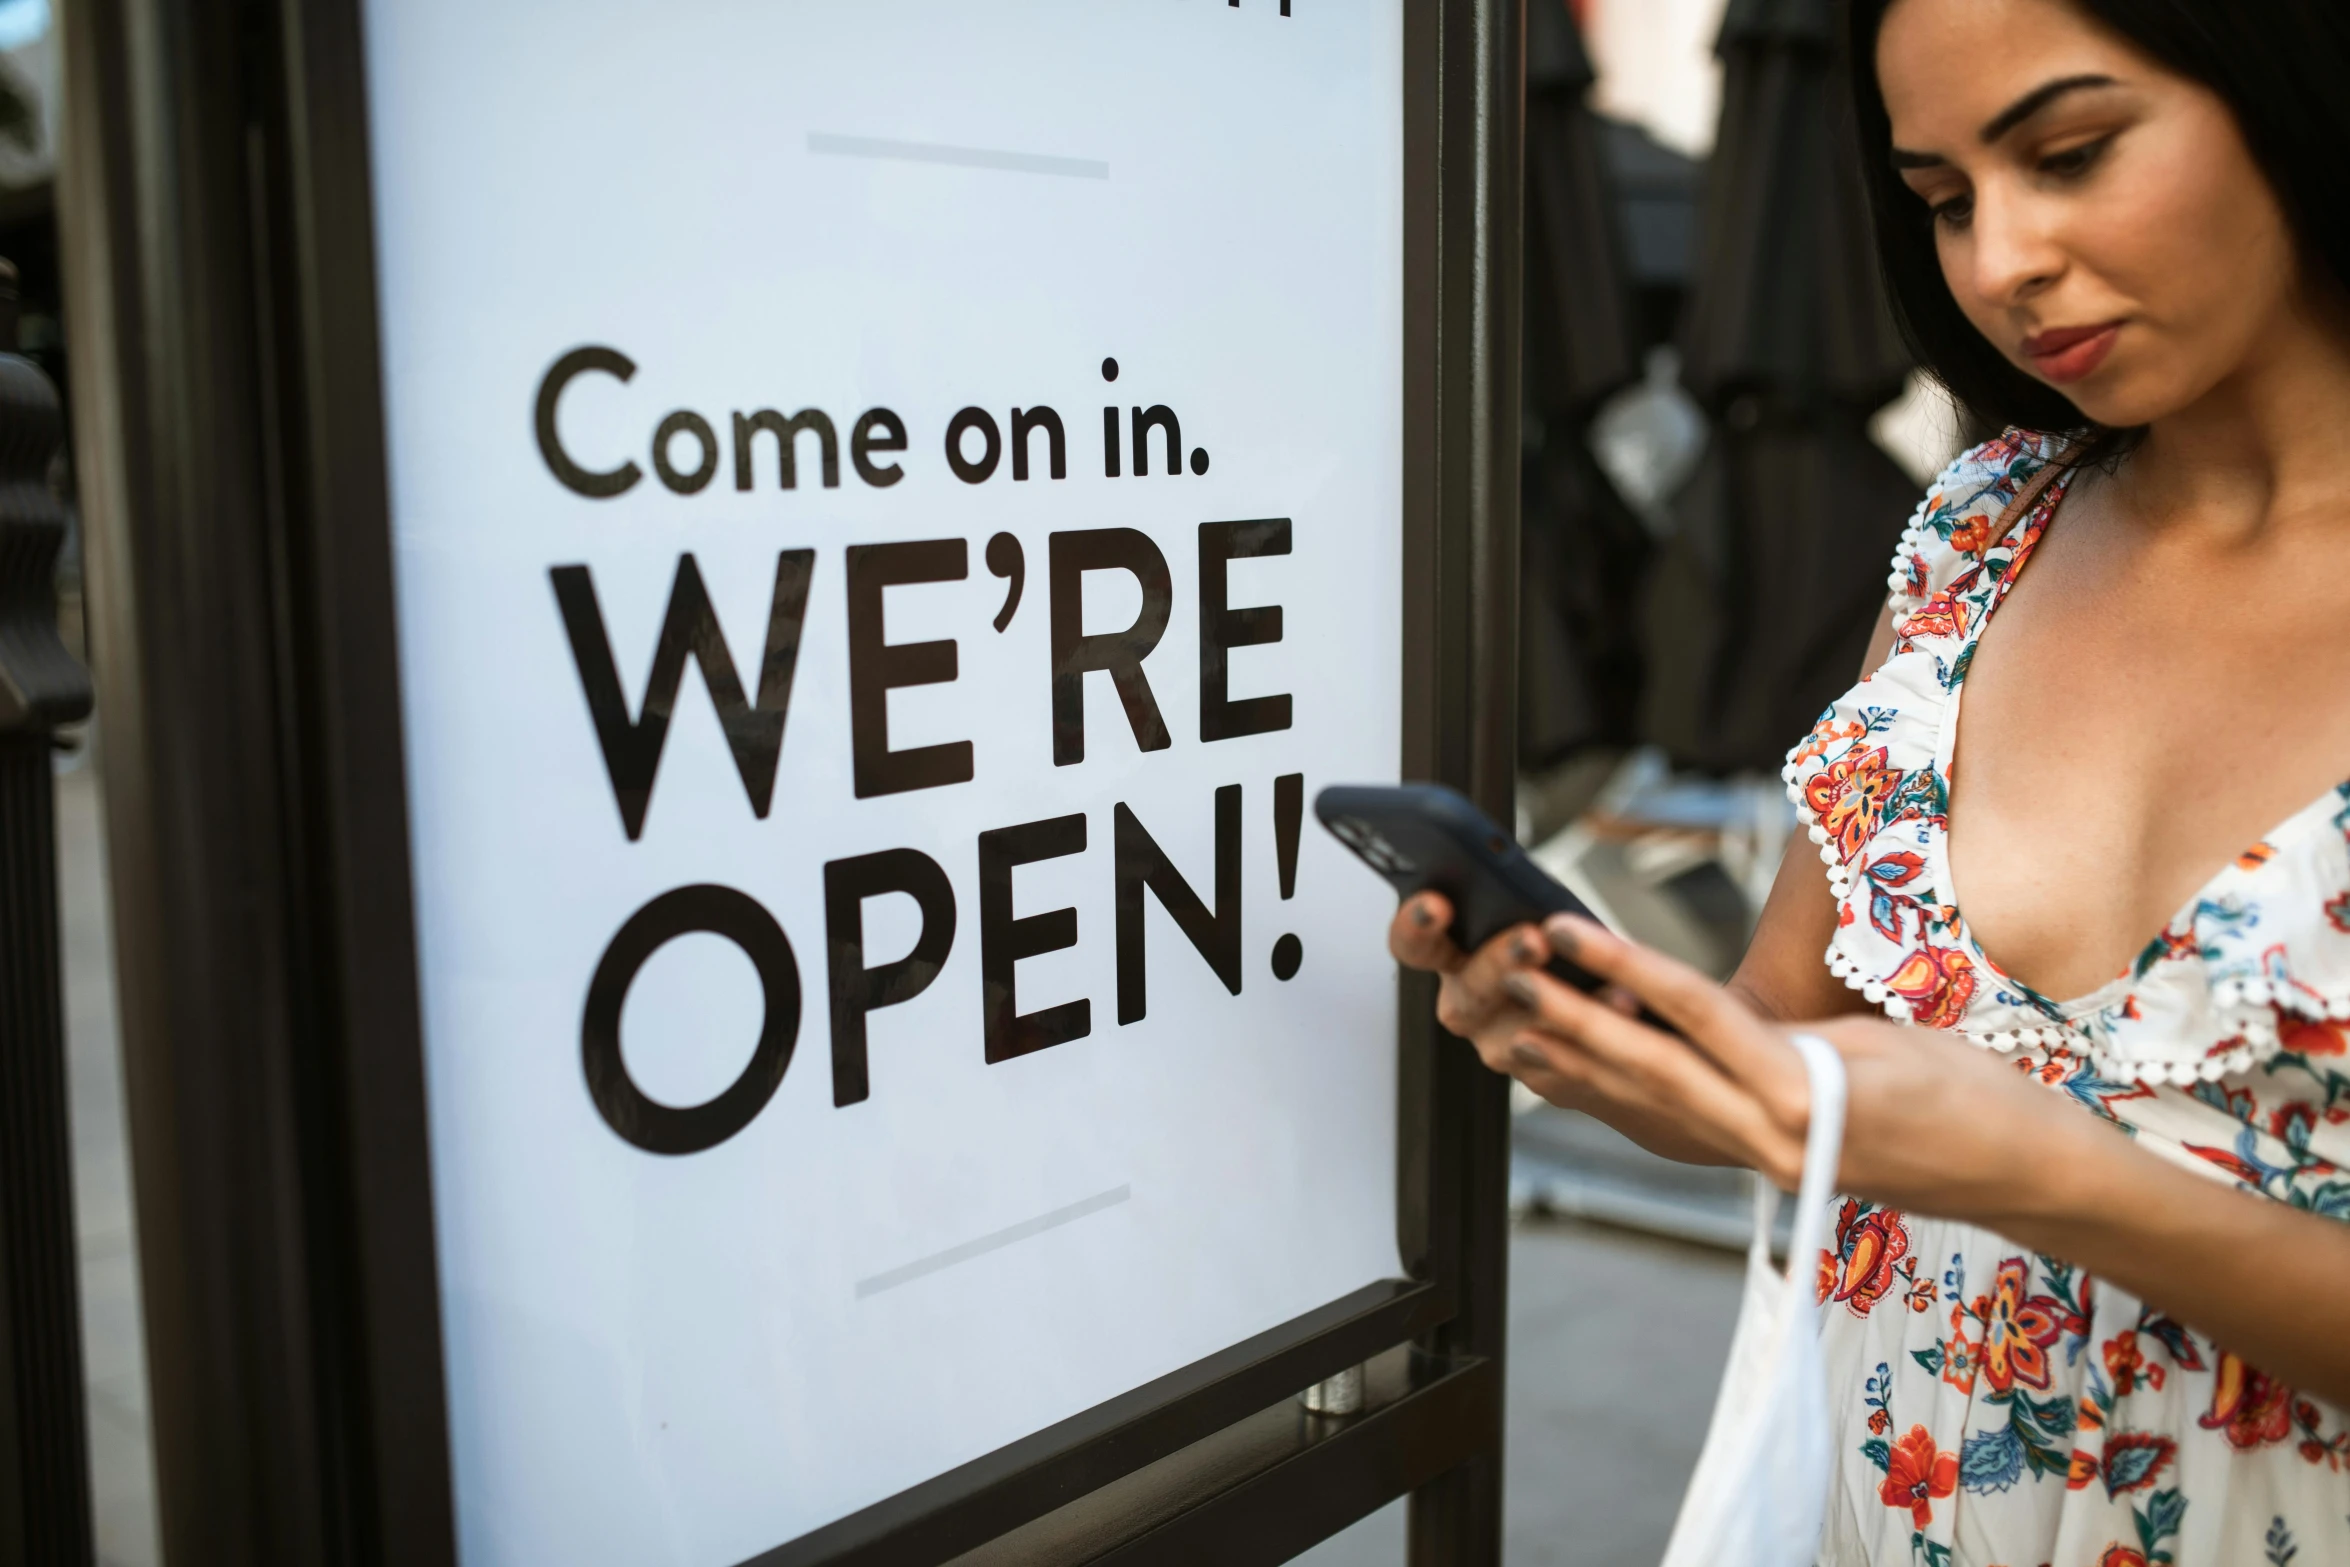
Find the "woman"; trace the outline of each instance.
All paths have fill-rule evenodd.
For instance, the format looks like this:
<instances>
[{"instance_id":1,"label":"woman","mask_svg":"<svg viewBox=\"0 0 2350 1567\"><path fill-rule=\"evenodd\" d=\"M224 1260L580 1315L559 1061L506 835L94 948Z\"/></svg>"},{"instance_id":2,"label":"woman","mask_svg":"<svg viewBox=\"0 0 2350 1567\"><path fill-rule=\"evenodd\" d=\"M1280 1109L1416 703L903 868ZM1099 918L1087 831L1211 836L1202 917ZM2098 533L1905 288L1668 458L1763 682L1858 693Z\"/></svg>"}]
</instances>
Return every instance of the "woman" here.
<instances>
[{"instance_id":1,"label":"woman","mask_svg":"<svg viewBox=\"0 0 2350 1567\"><path fill-rule=\"evenodd\" d=\"M1845 1056L1851 1096L1834 1246L1817 1261L1839 1455L1823 1561L2121 1567L2350 1562L2350 1149L2350 357L2350 8L2325 0L1856 0L1849 14L1856 106L1895 306L1923 358L1975 410L2014 426L1943 474L1905 536L1864 678L1791 753L1786 778L1804 820L1742 966L1727 988L1579 921L1510 933L1470 958L1450 948L1441 899L1407 902L1392 931L1399 959L1444 973L1441 1017L1494 1067L1677 1158L1748 1165L1793 1188L1808 1091L1789 1033L1818 1032ZM1539 971L1555 950L1614 982L1607 1000L1588 999ZM1634 1020L1635 997L1680 1029L1680 1040Z\"/></svg>"}]
</instances>

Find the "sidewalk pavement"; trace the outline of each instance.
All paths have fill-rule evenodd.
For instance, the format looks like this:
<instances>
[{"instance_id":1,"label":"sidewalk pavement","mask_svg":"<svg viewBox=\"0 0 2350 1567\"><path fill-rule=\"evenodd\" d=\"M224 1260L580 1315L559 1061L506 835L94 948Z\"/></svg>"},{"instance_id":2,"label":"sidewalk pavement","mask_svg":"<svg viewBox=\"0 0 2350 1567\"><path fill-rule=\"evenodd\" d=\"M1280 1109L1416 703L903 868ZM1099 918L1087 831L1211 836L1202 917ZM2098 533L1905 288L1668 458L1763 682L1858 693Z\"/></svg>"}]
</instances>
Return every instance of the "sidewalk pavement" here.
<instances>
[{"instance_id":1,"label":"sidewalk pavement","mask_svg":"<svg viewBox=\"0 0 2350 1567\"><path fill-rule=\"evenodd\" d=\"M60 902L82 1324L98 1567L155 1567L159 1563L135 1236L117 1032L104 842L94 767L82 766L57 778Z\"/></svg>"},{"instance_id":2,"label":"sidewalk pavement","mask_svg":"<svg viewBox=\"0 0 2350 1567\"><path fill-rule=\"evenodd\" d=\"M1536 1218L1520 1221L1512 1237L1506 1426L1505 1561L1508 1567L1653 1567L1660 1557L1707 1422L1736 1314L1743 1261L1734 1253L1579 1222ZM1404 1510L1400 1502L1298 1558L1302 1567L1404 1567Z\"/></svg>"}]
</instances>

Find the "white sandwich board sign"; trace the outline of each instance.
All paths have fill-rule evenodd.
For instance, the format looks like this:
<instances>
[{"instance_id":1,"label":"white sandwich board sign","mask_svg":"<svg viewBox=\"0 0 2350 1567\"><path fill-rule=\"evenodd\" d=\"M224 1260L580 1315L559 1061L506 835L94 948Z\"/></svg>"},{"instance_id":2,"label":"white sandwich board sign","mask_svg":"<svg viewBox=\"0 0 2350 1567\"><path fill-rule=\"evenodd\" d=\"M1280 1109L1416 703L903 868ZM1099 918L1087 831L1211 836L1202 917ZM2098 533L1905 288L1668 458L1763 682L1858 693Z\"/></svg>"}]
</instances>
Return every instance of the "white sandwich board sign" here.
<instances>
[{"instance_id":1,"label":"white sandwich board sign","mask_svg":"<svg viewBox=\"0 0 2350 1567\"><path fill-rule=\"evenodd\" d=\"M371 0L363 7L391 520L452 1480L464 1563L729 1567L1402 1269L1396 1246L1396 1016L1385 897L1300 810L1321 784L1397 776L1402 674L1403 0L1220 0L669 0Z\"/></svg>"}]
</instances>

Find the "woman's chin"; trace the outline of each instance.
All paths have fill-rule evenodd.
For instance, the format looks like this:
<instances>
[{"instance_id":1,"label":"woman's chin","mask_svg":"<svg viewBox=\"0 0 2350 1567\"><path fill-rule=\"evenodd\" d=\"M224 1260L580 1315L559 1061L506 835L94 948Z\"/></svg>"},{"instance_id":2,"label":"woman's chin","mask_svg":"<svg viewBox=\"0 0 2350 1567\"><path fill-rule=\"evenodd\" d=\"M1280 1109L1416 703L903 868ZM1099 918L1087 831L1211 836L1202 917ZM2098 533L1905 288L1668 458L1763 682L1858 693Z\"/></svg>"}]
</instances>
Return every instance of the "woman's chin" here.
<instances>
[{"instance_id":1,"label":"woman's chin","mask_svg":"<svg viewBox=\"0 0 2350 1567\"><path fill-rule=\"evenodd\" d=\"M2187 405L2193 397L2176 387L2152 385L2145 375L2133 375L2128 365L2109 362L2091 375L2068 383L2044 382L2069 399L2089 422L2106 429L2126 429L2149 425Z\"/></svg>"}]
</instances>

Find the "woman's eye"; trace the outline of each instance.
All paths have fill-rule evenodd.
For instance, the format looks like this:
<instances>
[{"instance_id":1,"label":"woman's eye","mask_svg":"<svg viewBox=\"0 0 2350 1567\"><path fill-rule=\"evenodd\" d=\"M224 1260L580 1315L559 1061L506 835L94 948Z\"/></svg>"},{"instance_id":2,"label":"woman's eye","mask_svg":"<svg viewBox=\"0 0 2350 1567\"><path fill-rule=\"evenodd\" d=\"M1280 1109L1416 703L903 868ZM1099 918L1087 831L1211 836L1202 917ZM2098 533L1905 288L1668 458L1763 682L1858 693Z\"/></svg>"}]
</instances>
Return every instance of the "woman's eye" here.
<instances>
[{"instance_id":1,"label":"woman's eye","mask_svg":"<svg viewBox=\"0 0 2350 1567\"><path fill-rule=\"evenodd\" d=\"M2062 178L2073 178L2084 174L2094 165L2110 143L2110 137L2097 140L2050 154L2039 160L2038 168L2042 173Z\"/></svg>"},{"instance_id":2,"label":"woman's eye","mask_svg":"<svg viewBox=\"0 0 2350 1567\"><path fill-rule=\"evenodd\" d=\"M1935 223L1946 228L1956 230L1965 228L1971 219L1974 205L1973 197L1969 195L1956 197L1929 205L1929 211Z\"/></svg>"}]
</instances>

